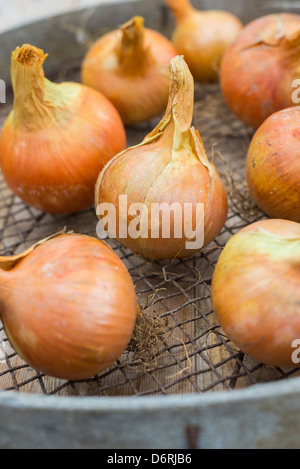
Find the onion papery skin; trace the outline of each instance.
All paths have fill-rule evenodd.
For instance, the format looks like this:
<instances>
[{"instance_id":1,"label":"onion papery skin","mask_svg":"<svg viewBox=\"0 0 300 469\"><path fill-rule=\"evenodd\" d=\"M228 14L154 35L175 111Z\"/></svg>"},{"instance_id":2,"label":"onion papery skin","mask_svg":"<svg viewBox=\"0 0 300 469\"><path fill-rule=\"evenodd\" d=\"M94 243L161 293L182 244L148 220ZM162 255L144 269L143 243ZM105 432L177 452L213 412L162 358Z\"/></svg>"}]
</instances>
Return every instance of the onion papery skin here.
<instances>
[{"instance_id":1,"label":"onion papery skin","mask_svg":"<svg viewBox=\"0 0 300 469\"><path fill-rule=\"evenodd\" d=\"M229 47L224 56L221 68L221 86L225 100L232 111L246 124L257 129L269 116L278 111L295 105L292 100L293 90L293 82L300 78L299 60L300 56L300 15L290 14L273 14L257 19L244 28L234 43Z\"/></svg>"},{"instance_id":2,"label":"onion papery skin","mask_svg":"<svg viewBox=\"0 0 300 469\"><path fill-rule=\"evenodd\" d=\"M170 78L167 66L171 60L177 53L172 43L158 32L144 27L144 20L140 17L135 17L119 29L106 34L93 44L82 63L82 83L102 93L116 106L125 125L134 125L146 121L163 113L167 104Z\"/></svg>"},{"instance_id":3,"label":"onion papery skin","mask_svg":"<svg viewBox=\"0 0 300 469\"><path fill-rule=\"evenodd\" d=\"M292 361L292 355L295 350L292 346L293 342L300 338L300 224L291 221L271 219L262 221L249 226L233 237L229 242L222 253L214 273L212 285L212 300L217 318L226 335L245 353L264 364L288 369L300 367Z\"/></svg>"},{"instance_id":4,"label":"onion papery skin","mask_svg":"<svg viewBox=\"0 0 300 469\"><path fill-rule=\"evenodd\" d=\"M298 106L280 111L274 114L267 119L257 131L252 140L248 153L246 169L247 180L250 191L254 199L260 208L269 216L273 218L280 218L300 222L300 161L299 157L300 135L300 130L299 126L300 118L300 107Z\"/></svg>"},{"instance_id":5,"label":"onion papery skin","mask_svg":"<svg viewBox=\"0 0 300 469\"><path fill-rule=\"evenodd\" d=\"M44 78L42 64L46 57L42 51L26 45L12 53L12 76L15 96L14 107L3 127L0 139L0 159L3 175L8 185L16 195L26 203L44 212L60 214L76 212L87 208L93 204L93 196L96 179L94 175L101 170L109 160L126 147L126 136L124 126L116 109L104 96L89 88L77 83L54 84ZM33 65L22 64L17 61L18 54L25 56L26 52L36 54L37 63Z\"/></svg>"},{"instance_id":6,"label":"onion papery skin","mask_svg":"<svg viewBox=\"0 0 300 469\"><path fill-rule=\"evenodd\" d=\"M1 265L8 271L0 270L1 284L0 290L1 302L1 318L10 341L15 349L24 360L38 371L57 378L72 380L78 380L90 378L110 366L124 351L131 337L135 324L137 309L135 290L127 269L115 253L101 241L85 235L61 235L40 244L8 267L6 258L1 258Z\"/></svg>"},{"instance_id":7,"label":"onion papery skin","mask_svg":"<svg viewBox=\"0 0 300 469\"><path fill-rule=\"evenodd\" d=\"M117 240L124 246L129 248L142 257L153 260L191 257L201 249L186 249L186 242L190 240L184 236L176 238L174 234L175 215L171 220L170 240L162 237L162 220L155 219L153 223L159 226L159 236L155 239L152 235L152 204L179 204L183 213L184 204L192 204L193 229L196 230L196 204L204 204L204 247L212 241L219 234L225 223L228 211L227 195L215 166L208 161L200 135L191 127L194 95L193 79L182 57L175 57L171 63L172 80L169 103L165 116L161 122L145 139L140 145L128 149L113 159L104 169L100 175L96 187L96 208L102 204L111 204L116 208L117 218L117 228L122 221L128 229L133 217L127 214L126 219L120 219L120 196L127 196L128 207L137 203L143 204L148 209L141 214L140 221L139 237L136 239L128 234L127 238L121 237L117 234ZM146 232L147 236L141 234Z\"/></svg>"},{"instance_id":8,"label":"onion papery skin","mask_svg":"<svg viewBox=\"0 0 300 469\"><path fill-rule=\"evenodd\" d=\"M219 71L222 58L224 53L228 47L233 43L243 26L239 19L229 12L216 10L198 11L194 8L188 0L165 0L167 4L174 13L176 20L176 28L173 35L173 43L178 53L183 55L191 71L195 80L199 82L215 82L219 80Z\"/></svg>"}]
</instances>

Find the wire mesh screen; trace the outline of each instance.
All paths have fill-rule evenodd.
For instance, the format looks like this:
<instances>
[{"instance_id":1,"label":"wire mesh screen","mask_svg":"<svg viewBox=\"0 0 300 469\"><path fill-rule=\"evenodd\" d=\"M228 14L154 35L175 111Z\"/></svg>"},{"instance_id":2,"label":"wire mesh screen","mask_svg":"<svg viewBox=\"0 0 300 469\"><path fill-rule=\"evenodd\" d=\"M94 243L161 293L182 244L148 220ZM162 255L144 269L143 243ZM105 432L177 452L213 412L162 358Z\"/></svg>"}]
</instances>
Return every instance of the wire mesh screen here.
<instances>
[{"instance_id":1,"label":"wire mesh screen","mask_svg":"<svg viewBox=\"0 0 300 469\"><path fill-rule=\"evenodd\" d=\"M224 334L216 321L212 308L210 294L212 274L221 251L230 237L248 224L263 218L263 214L255 207L247 191L244 174L246 153L252 136L251 131L233 117L223 102L219 87L215 85L196 86L194 124L202 136L208 156L212 157L225 182L229 194L230 210L226 225L216 240L203 252L190 259L159 262L150 262L140 258L111 240L110 244L126 265L135 284L139 301L149 321L149 335L145 329L145 343L155 340L151 353L136 349L132 341L127 350L113 366L98 376L82 382L67 382L45 376L30 368L13 350L0 323L0 390L61 395L105 395L109 396L152 395L187 393L199 393L209 391L232 390L260 382L277 380L300 374L296 372L263 366L241 353ZM13 254L54 233L65 227L76 232L96 236L97 219L93 208L78 214L62 217L42 213L25 205L13 195L1 177L0 184L0 209L1 255ZM128 129L128 144L132 145L140 142L157 122L152 122L144 126ZM150 327L152 317L158 318L159 331ZM2 123L10 108L9 104L2 108L1 118Z\"/></svg>"}]
</instances>

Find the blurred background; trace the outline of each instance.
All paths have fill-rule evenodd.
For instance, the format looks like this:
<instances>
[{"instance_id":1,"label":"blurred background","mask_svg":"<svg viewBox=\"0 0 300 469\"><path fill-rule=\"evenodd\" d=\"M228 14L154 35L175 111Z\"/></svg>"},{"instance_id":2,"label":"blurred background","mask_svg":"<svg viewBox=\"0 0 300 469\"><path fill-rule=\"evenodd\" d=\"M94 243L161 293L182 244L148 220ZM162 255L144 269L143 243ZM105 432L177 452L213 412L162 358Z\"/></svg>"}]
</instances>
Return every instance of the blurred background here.
<instances>
[{"instance_id":1,"label":"blurred background","mask_svg":"<svg viewBox=\"0 0 300 469\"><path fill-rule=\"evenodd\" d=\"M32 43L48 52L49 56L45 68L47 74L55 74L62 62L81 60L90 42L107 31L116 27L135 14L145 16L148 27L161 31L170 36L173 29L173 17L162 0L18 0L0 0L0 78L6 81L9 86L10 52L24 43ZM279 11L285 11L300 12L300 0L288 0L284 1L272 0L250 0L192 0L193 5L199 9L221 9L230 11L239 17L245 24L257 17L269 13Z\"/></svg>"},{"instance_id":2,"label":"blurred background","mask_svg":"<svg viewBox=\"0 0 300 469\"><path fill-rule=\"evenodd\" d=\"M12 0L8 2L5 0L0 0L0 33L8 30L14 28L53 16L72 11L94 6L101 5L107 3L124 3L124 0L42 0Z\"/></svg>"},{"instance_id":3,"label":"blurred background","mask_svg":"<svg viewBox=\"0 0 300 469\"><path fill-rule=\"evenodd\" d=\"M9 0L0 0L0 31L1 33L17 27L54 16L73 11L105 4L138 3L138 0L50 0ZM193 3L200 8L219 8L232 10L243 15L245 10L258 8L261 9L276 8L279 10L300 8L300 1L294 0L285 1L273 0L255 1L243 0L194 0ZM157 2L152 0L147 1L155 7Z\"/></svg>"}]
</instances>

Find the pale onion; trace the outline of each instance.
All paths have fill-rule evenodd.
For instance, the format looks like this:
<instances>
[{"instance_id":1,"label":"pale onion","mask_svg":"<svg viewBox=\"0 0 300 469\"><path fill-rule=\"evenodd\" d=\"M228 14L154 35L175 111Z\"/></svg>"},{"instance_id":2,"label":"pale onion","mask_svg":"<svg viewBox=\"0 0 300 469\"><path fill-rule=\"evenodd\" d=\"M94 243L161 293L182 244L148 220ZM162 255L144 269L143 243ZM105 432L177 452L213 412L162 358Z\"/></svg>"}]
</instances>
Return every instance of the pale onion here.
<instances>
[{"instance_id":1,"label":"pale onion","mask_svg":"<svg viewBox=\"0 0 300 469\"><path fill-rule=\"evenodd\" d=\"M300 78L299 60L300 52L300 15L282 13L269 15L259 18L247 25L239 35L235 42L226 52L223 59L221 69L221 84L224 97L231 110L243 121L248 125L257 128L272 114L280 110L294 105L293 96L295 81Z\"/></svg>"},{"instance_id":2,"label":"pale onion","mask_svg":"<svg viewBox=\"0 0 300 469\"><path fill-rule=\"evenodd\" d=\"M119 242L145 258L160 259L191 256L200 249L191 250L186 247L187 238L183 235L177 239L174 235L174 221L179 213L184 211L184 204L191 204L194 230L197 231L196 212L198 204L204 204L204 247L218 235L226 220L228 210L226 192L214 165L208 161L200 135L191 125L193 116L194 82L188 67L182 57L175 57L171 63L172 80L168 108L162 121L145 139L140 145L129 149L114 158L104 169L99 177L96 188L96 208L107 203L115 207L117 214L117 226L120 226L120 196L127 196L128 207L138 202L145 205L149 214L149 220L145 210L140 216L138 239L128 233L128 237L116 236ZM170 239L162 238L162 221L160 217L147 223L152 218L152 204L163 204L161 203L178 204L173 221ZM121 220L128 228L133 217L125 214L125 219ZM157 240L153 236L153 225L159 227Z\"/></svg>"},{"instance_id":3,"label":"pale onion","mask_svg":"<svg viewBox=\"0 0 300 469\"><path fill-rule=\"evenodd\" d=\"M47 56L43 51L30 45L23 45L12 53L11 75L14 94L14 107L3 128L0 139L0 157L2 172L7 183L14 193L26 203L46 212L57 213L67 213L82 210L92 205L97 172L116 154L126 147L125 131L118 112L104 96L80 84L74 83L55 84L44 78L43 64Z\"/></svg>"},{"instance_id":4,"label":"pale onion","mask_svg":"<svg viewBox=\"0 0 300 469\"><path fill-rule=\"evenodd\" d=\"M254 199L260 208L269 216L273 218L281 218L291 220L296 222L300 222L300 160L299 156L300 134L299 126L300 118L300 106L280 111L274 114L267 119L257 131L252 140L248 153L246 168L247 180L250 191Z\"/></svg>"},{"instance_id":5,"label":"pale onion","mask_svg":"<svg viewBox=\"0 0 300 469\"><path fill-rule=\"evenodd\" d=\"M102 241L82 235L63 234L43 241L18 256L0 258L0 291L1 309L0 316L11 344L22 358L35 369L48 375L63 379L76 380L90 378L110 366L124 351L131 337L136 320L137 308L135 289L127 269L117 255Z\"/></svg>"},{"instance_id":6,"label":"pale onion","mask_svg":"<svg viewBox=\"0 0 300 469\"><path fill-rule=\"evenodd\" d=\"M294 346L294 340L299 342L300 336L300 224L284 220L265 220L249 226L240 232L231 239L222 253L213 276L212 289L212 300L217 318L225 333L242 351L263 364L284 368L294 368L300 366L293 360Z\"/></svg>"},{"instance_id":7,"label":"pale onion","mask_svg":"<svg viewBox=\"0 0 300 469\"><path fill-rule=\"evenodd\" d=\"M89 50L82 64L82 82L104 94L117 108L125 124L131 125L146 121L162 113L167 105L170 80L167 64L177 53L170 41L156 31L144 27L144 19L140 17L135 17L120 28L101 37Z\"/></svg>"},{"instance_id":8,"label":"pale onion","mask_svg":"<svg viewBox=\"0 0 300 469\"><path fill-rule=\"evenodd\" d=\"M224 53L228 47L236 38L242 28L242 24L238 18L229 12L216 10L198 11L192 6L189 0L165 0L167 4L175 15L176 21L176 28L173 37L173 42L178 53L184 55L186 61L196 81L203 82L213 82L218 80L220 64Z\"/></svg>"}]
</instances>

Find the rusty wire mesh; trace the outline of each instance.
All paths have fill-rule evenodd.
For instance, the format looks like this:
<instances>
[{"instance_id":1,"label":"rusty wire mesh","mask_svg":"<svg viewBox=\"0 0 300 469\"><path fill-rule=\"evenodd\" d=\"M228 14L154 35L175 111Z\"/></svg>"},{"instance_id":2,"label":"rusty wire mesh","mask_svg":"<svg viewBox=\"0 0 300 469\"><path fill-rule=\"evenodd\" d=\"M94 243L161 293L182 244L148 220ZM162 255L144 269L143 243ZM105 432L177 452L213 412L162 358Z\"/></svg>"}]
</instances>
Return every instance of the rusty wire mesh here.
<instances>
[{"instance_id":1,"label":"rusty wire mesh","mask_svg":"<svg viewBox=\"0 0 300 469\"><path fill-rule=\"evenodd\" d=\"M223 176L229 193L230 209L227 222L221 233L208 249L191 259L152 263L139 258L130 251L122 248L113 241L111 245L127 266L135 284L140 303L149 317L160 317L165 329L164 333L157 336L156 351L152 357L132 353L132 345L110 369L91 379L81 382L68 382L47 377L30 368L13 350L0 323L0 390L61 395L106 395L110 396L151 395L182 393L199 393L208 391L231 390L260 382L282 379L300 374L296 372L263 366L240 352L224 334L215 319L211 304L210 293L211 280L215 265L223 247L231 236L247 225L262 218L262 214L251 201L244 180L245 155L252 135L250 130L237 121L225 107L218 85L196 86L194 124L202 136L208 156L214 155L215 164ZM93 209L65 217L44 214L27 206L14 196L1 177L0 182L0 217L1 255L13 254L22 250L37 241L67 226L70 230L95 236L97 220ZM139 143L153 127L154 122L128 131L128 144ZM9 110L9 105L2 110L2 123Z\"/></svg>"}]
</instances>

